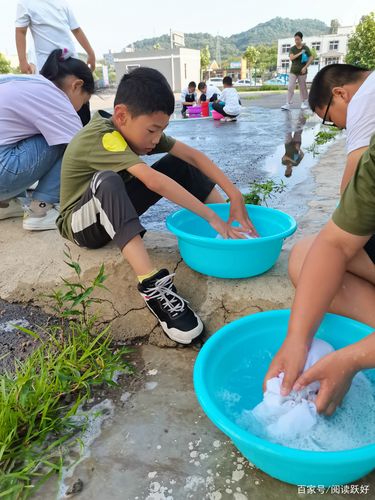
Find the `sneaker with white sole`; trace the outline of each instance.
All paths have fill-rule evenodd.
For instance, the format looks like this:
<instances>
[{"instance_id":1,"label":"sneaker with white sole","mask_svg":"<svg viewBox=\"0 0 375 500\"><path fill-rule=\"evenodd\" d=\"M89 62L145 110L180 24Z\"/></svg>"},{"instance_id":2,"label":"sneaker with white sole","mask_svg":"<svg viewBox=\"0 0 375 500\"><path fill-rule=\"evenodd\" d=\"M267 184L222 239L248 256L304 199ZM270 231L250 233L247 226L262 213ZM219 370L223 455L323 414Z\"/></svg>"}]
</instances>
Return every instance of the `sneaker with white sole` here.
<instances>
[{"instance_id":1,"label":"sneaker with white sole","mask_svg":"<svg viewBox=\"0 0 375 500\"><path fill-rule=\"evenodd\" d=\"M158 320L163 330L168 337L174 341L183 344L190 344L192 340L198 337L203 331L203 324L199 317L188 307L187 302L177 292L176 288L173 283L173 278L174 274L169 274L168 269L162 269L152 277L145 280L138 284L138 290L145 301L147 306Z\"/></svg>"},{"instance_id":2,"label":"sneaker with white sole","mask_svg":"<svg viewBox=\"0 0 375 500\"><path fill-rule=\"evenodd\" d=\"M301 104L301 109L309 109L309 106L308 101L303 101Z\"/></svg>"},{"instance_id":3,"label":"sneaker with white sole","mask_svg":"<svg viewBox=\"0 0 375 500\"><path fill-rule=\"evenodd\" d=\"M3 220L9 218L18 217L22 217L24 214L24 209L19 201L15 198L9 200L3 201L0 202L0 220Z\"/></svg>"},{"instance_id":4,"label":"sneaker with white sole","mask_svg":"<svg viewBox=\"0 0 375 500\"><path fill-rule=\"evenodd\" d=\"M59 216L59 212L54 208L52 204L47 203L33 200L28 208L25 213L23 223L23 227L25 230L36 231L50 230L57 229L56 222L57 217Z\"/></svg>"},{"instance_id":5,"label":"sneaker with white sole","mask_svg":"<svg viewBox=\"0 0 375 500\"><path fill-rule=\"evenodd\" d=\"M290 110L290 105L291 104L287 103L282 106L281 107L282 110Z\"/></svg>"}]
</instances>

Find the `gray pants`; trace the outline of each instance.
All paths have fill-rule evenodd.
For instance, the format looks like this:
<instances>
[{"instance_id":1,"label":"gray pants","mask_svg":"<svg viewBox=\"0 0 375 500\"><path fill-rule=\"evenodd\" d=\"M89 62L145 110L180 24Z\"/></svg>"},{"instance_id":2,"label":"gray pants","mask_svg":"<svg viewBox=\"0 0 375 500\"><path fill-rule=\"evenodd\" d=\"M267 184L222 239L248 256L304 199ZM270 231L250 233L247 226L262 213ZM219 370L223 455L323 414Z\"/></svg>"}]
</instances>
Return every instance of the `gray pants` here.
<instances>
[{"instance_id":1,"label":"gray pants","mask_svg":"<svg viewBox=\"0 0 375 500\"><path fill-rule=\"evenodd\" d=\"M300 91L301 101L306 101L308 98L308 93L306 84L307 74L308 73L306 73L302 75L296 75L290 72L289 77L288 94L287 98L287 102L290 104L292 101L294 94L297 79L298 81Z\"/></svg>"}]
</instances>

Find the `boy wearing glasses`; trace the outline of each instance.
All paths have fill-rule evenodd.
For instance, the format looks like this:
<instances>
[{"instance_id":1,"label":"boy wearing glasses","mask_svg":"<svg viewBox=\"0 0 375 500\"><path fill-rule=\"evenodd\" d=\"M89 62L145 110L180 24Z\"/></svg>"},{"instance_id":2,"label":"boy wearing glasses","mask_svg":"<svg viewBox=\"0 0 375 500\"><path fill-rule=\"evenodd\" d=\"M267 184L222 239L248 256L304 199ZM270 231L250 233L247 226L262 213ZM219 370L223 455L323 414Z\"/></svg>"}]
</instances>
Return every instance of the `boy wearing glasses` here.
<instances>
[{"instance_id":1,"label":"boy wearing glasses","mask_svg":"<svg viewBox=\"0 0 375 500\"><path fill-rule=\"evenodd\" d=\"M340 194L342 195L354 173L363 154L368 149L371 137L375 132L375 72L347 64L333 64L325 67L315 76L310 90L309 101L310 106L323 120L323 124L345 128L347 133L346 144L347 160L340 188ZM296 285L303 262L316 236L312 235L305 238L295 245L289 260L289 272L292 282ZM364 246L365 253L371 264L375 263L375 236L374 234Z\"/></svg>"}]
</instances>

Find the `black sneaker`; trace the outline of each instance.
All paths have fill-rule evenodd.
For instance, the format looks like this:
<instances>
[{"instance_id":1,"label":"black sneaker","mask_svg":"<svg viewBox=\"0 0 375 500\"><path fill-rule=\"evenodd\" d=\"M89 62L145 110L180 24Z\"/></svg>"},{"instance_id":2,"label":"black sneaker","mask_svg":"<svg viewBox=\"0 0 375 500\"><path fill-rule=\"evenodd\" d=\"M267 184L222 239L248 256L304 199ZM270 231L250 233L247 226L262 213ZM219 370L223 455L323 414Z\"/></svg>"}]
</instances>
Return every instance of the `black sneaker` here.
<instances>
[{"instance_id":1,"label":"black sneaker","mask_svg":"<svg viewBox=\"0 0 375 500\"><path fill-rule=\"evenodd\" d=\"M169 274L168 269L162 269L152 277L138 284L138 289L145 301L147 306L157 318L163 330L170 339L183 344L188 344L202 333L203 329L203 324L199 317L188 307L187 302L178 294L173 282L173 278L174 274Z\"/></svg>"}]
</instances>

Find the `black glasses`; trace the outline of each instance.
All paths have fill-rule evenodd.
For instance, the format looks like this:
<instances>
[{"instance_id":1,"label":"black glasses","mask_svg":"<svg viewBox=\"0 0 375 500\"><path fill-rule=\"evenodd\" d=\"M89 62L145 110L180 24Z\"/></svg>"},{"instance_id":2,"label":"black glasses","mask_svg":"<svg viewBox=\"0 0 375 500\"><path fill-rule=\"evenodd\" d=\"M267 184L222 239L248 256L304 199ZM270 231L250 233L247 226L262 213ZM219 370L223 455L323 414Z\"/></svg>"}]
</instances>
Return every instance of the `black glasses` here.
<instances>
[{"instance_id":1,"label":"black glasses","mask_svg":"<svg viewBox=\"0 0 375 500\"><path fill-rule=\"evenodd\" d=\"M327 118L328 112L332 102L333 98L333 94L332 93L328 103L323 119L322 124L325 125L331 126L335 126L334 122L327 120Z\"/></svg>"}]
</instances>

